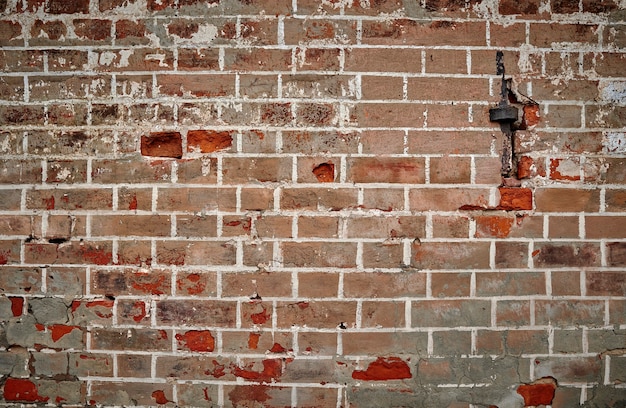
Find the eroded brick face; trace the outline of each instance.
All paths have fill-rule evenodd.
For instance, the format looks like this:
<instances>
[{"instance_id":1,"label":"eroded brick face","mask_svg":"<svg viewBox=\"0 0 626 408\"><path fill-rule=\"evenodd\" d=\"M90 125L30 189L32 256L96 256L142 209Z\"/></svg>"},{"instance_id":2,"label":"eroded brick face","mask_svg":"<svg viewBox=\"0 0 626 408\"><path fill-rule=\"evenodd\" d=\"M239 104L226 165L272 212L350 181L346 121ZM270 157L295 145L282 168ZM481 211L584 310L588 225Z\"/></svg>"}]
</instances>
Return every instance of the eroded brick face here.
<instances>
[{"instance_id":1,"label":"eroded brick face","mask_svg":"<svg viewBox=\"0 0 626 408\"><path fill-rule=\"evenodd\" d=\"M609 0L322 0L0 0L0 401L1 405L223 407L583 407L625 407L626 339L626 29L624 1ZM515 108L510 169L504 172L502 156L507 136L489 113L501 100ZM497 51L503 51L505 96L496 66Z\"/></svg>"}]
</instances>

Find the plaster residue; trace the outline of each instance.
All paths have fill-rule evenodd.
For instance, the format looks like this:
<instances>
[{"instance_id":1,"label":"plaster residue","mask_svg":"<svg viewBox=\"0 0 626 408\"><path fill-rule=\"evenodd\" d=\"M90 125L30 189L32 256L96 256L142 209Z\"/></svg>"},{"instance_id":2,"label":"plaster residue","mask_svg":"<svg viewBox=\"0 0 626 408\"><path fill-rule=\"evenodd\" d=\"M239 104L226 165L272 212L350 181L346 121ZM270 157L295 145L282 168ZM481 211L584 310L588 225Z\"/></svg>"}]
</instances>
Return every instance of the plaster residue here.
<instances>
[{"instance_id":1,"label":"plaster residue","mask_svg":"<svg viewBox=\"0 0 626 408\"><path fill-rule=\"evenodd\" d=\"M604 135L603 145L608 153L617 154L622 154L626 153L626 132L606 132Z\"/></svg>"},{"instance_id":2,"label":"plaster residue","mask_svg":"<svg viewBox=\"0 0 626 408\"><path fill-rule=\"evenodd\" d=\"M622 81L610 81L601 81L599 85L600 93L600 97L602 101L610 102L615 103L622 103L626 102L626 82Z\"/></svg>"},{"instance_id":3,"label":"plaster residue","mask_svg":"<svg viewBox=\"0 0 626 408\"><path fill-rule=\"evenodd\" d=\"M198 30L191 35L190 38L182 38L175 34L171 34L176 44L201 44L205 45L210 44L217 38L218 34L218 29L215 25L211 24L203 24L198 26Z\"/></svg>"}]
</instances>

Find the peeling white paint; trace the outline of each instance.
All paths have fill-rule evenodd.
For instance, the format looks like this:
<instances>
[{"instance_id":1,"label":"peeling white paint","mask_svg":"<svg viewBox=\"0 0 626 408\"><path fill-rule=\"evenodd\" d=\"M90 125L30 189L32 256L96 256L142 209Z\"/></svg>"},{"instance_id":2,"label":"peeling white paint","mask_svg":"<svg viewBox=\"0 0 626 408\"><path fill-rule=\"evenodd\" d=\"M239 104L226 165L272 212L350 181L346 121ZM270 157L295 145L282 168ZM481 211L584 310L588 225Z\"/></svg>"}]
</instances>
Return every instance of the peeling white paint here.
<instances>
[{"instance_id":1,"label":"peeling white paint","mask_svg":"<svg viewBox=\"0 0 626 408\"><path fill-rule=\"evenodd\" d=\"M600 91L600 96L601 100L608 102L622 103L626 102L626 81L601 81L599 85Z\"/></svg>"},{"instance_id":2,"label":"peeling white paint","mask_svg":"<svg viewBox=\"0 0 626 408\"><path fill-rule=\"evenodd\" d=\"M605 148L608 153L614 153L621 154L626 153L626 133L622 132L605 132L603 143Z\"/></svg>"}]
</instances>

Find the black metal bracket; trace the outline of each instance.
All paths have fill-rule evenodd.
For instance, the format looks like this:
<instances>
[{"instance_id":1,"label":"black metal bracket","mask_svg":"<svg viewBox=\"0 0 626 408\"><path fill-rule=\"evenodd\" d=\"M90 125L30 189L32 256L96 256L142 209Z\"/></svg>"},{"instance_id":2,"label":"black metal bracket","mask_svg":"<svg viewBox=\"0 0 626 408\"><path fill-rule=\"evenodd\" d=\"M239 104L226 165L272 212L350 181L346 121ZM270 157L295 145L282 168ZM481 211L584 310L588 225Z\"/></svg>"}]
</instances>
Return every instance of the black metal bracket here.
<instances>
[{"instance_id":1,"label":"black metal bracket","mask_svg":"<svg viewBox=\"0 0 626 408\"><path fill-rule=\"evenodd\" d=\"M490 121L499 123L502 132L505 136L503 143L501 175L504 177L510 177L513 170L513 159L514 155L513 148L514 147L513 140L513 123L518 120L518 108L509 104L508 96L509 90L505 76L504 56L502 51L497 51L496 58L497 74L501 76L501 99L497 106L489 110Z\"/></svg>"}]
</instances>

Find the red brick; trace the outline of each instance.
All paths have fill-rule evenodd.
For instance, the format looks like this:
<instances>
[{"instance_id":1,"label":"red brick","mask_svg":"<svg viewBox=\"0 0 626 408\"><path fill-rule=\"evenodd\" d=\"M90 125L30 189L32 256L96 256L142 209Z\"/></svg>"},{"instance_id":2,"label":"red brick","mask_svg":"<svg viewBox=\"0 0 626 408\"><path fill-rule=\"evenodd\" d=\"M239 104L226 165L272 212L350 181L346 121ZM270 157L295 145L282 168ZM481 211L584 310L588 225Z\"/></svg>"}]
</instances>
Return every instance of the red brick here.
<instances>
[{"instance_id":1,"label":"red brick","mask_svg":"<svg viewBox=\"0 0 626 408\"><path fill-rule=\"evenodd\" d=\"M174 58L171 50L148 48L144 49L140 48L133 48L129 54L128 50L112 51L93 52L95 65L92 68L97 71L109 71L113 69L121 71L161 71L173 69Z\"/></svg>"},{"instance_id":2,"label":"red brick","mask_svg":"<svg viewBox=\"0 0 626 408\"><path fill-rule=\"evenodd\" d=\"M298 274L298 297L311 298L337 297L338 291L339 274L334 273L316 272L306 272Z\"/></svg>"},{"instance_id":3,"label":"red brick","mask_svg":"<svg viewBox=\"0 0 626 408\"><path fill-rule=\"evenodd\" d=\"M460 184L470 182L471 171L469 158L443 156L445 157L434 157L430 159L430 182L434 184L443 183L441 184L450 183Z\"/></svg>"},{"instance_id":4,"label":"red brick","mask_svg":"<svg viewBox=\"0 0 626 408\"><path fill-rule=\"evenodd\" d=\"M355 323L356 315L356 303L353 301L325 301L317 300L308 302L279 302L277 306L277 315L278 327L283 328L288 328L294 325L299 326L308 326L320 328L335 328L339 326L343 323L346 327L350 327Z\"/></svg>"},{"instance_id":5,"label":"red brick","mask_svg":"<svg viewBox=\"0 0 626 408\"><path fill-rule=\"evenodd\" d=\"M316 210L323 208L333 211L338 211L343 209L356 207L357 203L357 193L356 189L348 188L327 189L325 188L286 188L282 190L281 199L281 207L284 209L293 209Z\"/></svg>"},{"instance_id":6,"label":"red brick","mask_svg":"<svg viewBox=\"0 0 626 408\"><path fill-rule=\"evenodd\" d=\"M431 290L432 296L436 298L447 297L465 297L470 295L471 279L471 274L467 273L431 273Z\"/></svg>"},{"instance_id":7,"label":"red brick","mask_svg":"<svg viewBox=\"0 0 626 408\"><path fill-rule=\"evenodd\" d=\"M291 50L275 49L252 48L246 49L233 49L227 48L224 59L225 69L231 70L254 71L286 71L290 69L291 65Z\"/></svg>"},{"instance_id":8,"label":"red brick","mask_svg":"<svg viewBox=\"0 0 626 408\"><path fill-rule=\"evenodd\" d=\"M421 55L422 51L418 49L364 48L353 48L352 50L348 50L345 55L345 72L400 72L417 73L421 72ZM412 61L408 65L407 61Z\"/></svg>"},{"instance_id":9,"label":"red brick","mask_svg":"<svg viewBox=\"0 0 626 408\"><path fill-rule=\"evenodd\" d=\"M148 161L133 159L126 159L108 160L94 160L92 167L92 179L94 183L154 183L168 181L171 176L171 162L160 160Z\"/></svg>"},{"instance_id":10,"label":"red brick","mask_svg":"<svg viewBox=\"0 0 626 408\"><path fill-rule=\"evenodd\" d=\"M348 160L348 169L347 180L356 183L424 183L425 178L424 171L424 162L423 158L352 158Z\"/></svg>"},{"instance_id":11,"label":"red brick","mask_svg":"<svg viewBox=\"0 0 626 408\"><path fill-rule=\"evenodd\" d=\"M586 274L586 280L587 296L626 296L626 275L622 272L598 272L588 271Z\"/></svg>"},{"instance_id":12,"label":"red brick","mask_svg":"<svg viewBox=\"0 0 626 408\"><path fill-rule=\"evenodd\" d=\"M224 182L229 184L248 183L252 181L265 182L274 182L291 180L291 158L259 158L252 160L243 158L225 157L223 160L223 174Z\"/></svg>"},{"instance_id":13,"label":"red brick","mask_svg":"<svg viewBox=\"0 0 626 408\"><path fill-rule=\"evenodd\" d=\"M497 241L495 251L495 264L496 268L527 268L529 255L528 252L528 244L524 242L517 242Z\"/></svg>"},{"instance_id":14,"label":"red brick","mask_svg":"<svg viewBox=\"0 0 626 408\"><path fill-rule=\"evenodd\" d=\"M412 248L413 254L411 262L412 266L422 269L464 269L468 268L485 269L489 268L489 244L486 242L455 242L451 243L429 242L414 242Z\"/></svg>"},{"instance_id":15,"label":"red brick","mask_svg":"<svg viewBox=\"0 0 626 408\"><path fill-rule=\"evenodd\" d=\"M70 14L83 13L87 14L89 11L89 0L78 0L70 2L67 2L63 0L48 0L46 7L46 12L53 14Z\"/></svg>"},{"instance_id":16,"label":"red brick","mask_svg":"<svg viewBox=\"0 0 626 408\"><path fill-rule=\"evenodd\" d=\"M4 72L25 72L23 71L32 72L39 72L43 71L43 52L36 50L28 50L24 51L20 50L0 50L0 69Z\"/></svg>"},{"instance_id":17,"label":"red brick","mask_svg":"<svg viewBox=\"0 0 626 408\"><path fill-rule=\"evenodd\" d=\"M535 267L565 267L599 266L600 262L600 249L598 245L594 243L583 243L575 242L573 243L548 242L544 243L536 243L534 247L533 255Z\"/></svg>"},{"instance_id":18,"label":"red brick","mask_svg":"<svg viewBox=\"0 0 626 408\"><path fill-rule=\"evenodd\" d=\"M362 76L361 81L361 85L362 99L367 100L398 99L403 99L403 78L394 76Z\"/></svg>"},{"instance_id":19,"label":"red brick","mask_svg":"<svg viewBox=\"0 0 626 408\"><path fill-rule=\"evenodd\" d=\"M465 51L453 50L428 50L426 53L426 59L425 70L429 73L440 73L463 74L468 73L467 60Z\"/></svg>"},{"instance_id":20,"label":"red brick","mask_svg":"<svg viewBox=\"0 0 626 408\"><path fill-rule=\"evenodd\" d=\"M235 88L234 75L225 75L219 74L215 75L201 74L193 75L164 75L156 76L160 94L165 95L191 97L215 97L234 96Z\"/></svg>"},{"instance_id":21,"label":"red brick","mask_svg":"<svg viewBox=\"0 0 626 408\"><path fill-rule=\"evenodd\" d=\"M367 273L355 273L344 274L344 296L352 298L360 297L389 298L408 296L425 296L426 292L426 276L418 272L388 273L379 272Z\"/></svg>"},{"instance_id":22,"label":"red brick","mask_svg":"<svg viewBox=\"0 0 626 408\"><path fill-rule=\"evenodd\" d=\"M158 198L158 209L168 211L210 211L214 210L227 211L234 211L236 206L236 192L234 188L160 188Z\"/></svg>"},{"instance_id":23,"label":"red brick","mask_svg":"<svg viewBox=\"0 0 626 408\"><path fill-rule=\"evenodd\" d=\"M121 216L93 216L91 221L94 235L97 236L152 236L160 237L169 236L171 232L171 225L170 216L164 215L152 215L148 216L140 215L123 215Z\"/></svg>"},{"instance_id":24,"label":"red brick","mask_svg":"<svg viewBox=\"0 0 626 408\"><path fill-rule=\"evenodd\" d=\"M340 66L340 58L341 52L339 49L327 48L329 49L321 48L317 48L313 47L301 48L296 48L296 61L297 67L303 70L338 70Z\"/></svg>"},{"instance_id":25,"label":"red brick","mask_svg":"<svg viewBox=\"0 0 626 408\"><path fill-rule=\"evenodd\" d=\"M346 232L348 238L414 238L424 236L425 232L425 221L424 217L414 216L401 216L397 217L351 217L347 219L347 228Z\"/></svg>"},{"instance_id":26,"label":"red brick","mask_svg":"<svg viewBox=\"0 0 626 408\"><path fill-rule=\"evenodd\" d=\"M356 23L348 20L295 19L286 19L284 30L285 43L295 45L316 44L323 41L326 44L354 44L356 41Z\"/></svg>"},{"instance_id":27,"label":"red brick","mask_svg":"<svg viewBox=\"0 0 626 408\"><path fill-rule=\"evenodd\" d=\"M581 292L580 276L580 272L576 271L551 271L552 293L555 296L579 296Z\"/></svg>"},{"instance_id":28,"label":"red brick","mask_svg":"<svg viewBox=\"0 0 626 408\"><path fill-rule=\"evenodd\" d=\"M260 115L261 122L266 125L279 126L289 125L293 122L292 105L288 102L286 103L264 103L256 106ZM240 116L240 113L236 114Z\"/></svg>"},{"instance_id":29,"label":"red brick","mask_svg":"<svg viewBox=\"0 0 626 408\"><path fill-rule=\"evenodd\" d=\"M415 20L403 19L395 19L382 22L367 20L363 23L362 43L366 44L385 45L413 45L436 46L442 45L453 46L475 46L486 45L486 30L484 22L455 22L439 20L430 22L426 24Z\"/></svg>"},{"instance_id":30,"label":"red brick","mask_svg":"<svg viewBox=\"0 0 626 408\"><path fill-rule=\"evenodd\" d=\"M593 212L599 210L599 190L589 189L551 188L538 188L535 192L535 196L536 210L543 212L582 212L580 211Z\"/></svg>"},{"instance_id":31,"label":"red brick","mask_svg":"<svg viewBox=\"0 0 626 408\"><path fill-rule=\"evenodd\" d=\"M349 332L342 335L344 342L343 347L344 355L358 355L382 353L386 355L393 354L402 354L406 353L410 354L417 353L425 348L427 340L425 333L403 333L397 332L391 333L379 332L375 333Z\"/></svg>"},{"instance_id":32,"label":"red brick","mask_svg":"<svg viewBox=\"0 0 626 408\"><path fill-rule=\"evenodd\" d=\"M427 77L413 77L408 79L408 98L416 100L450 100L454 101L458 99L471 101L476 100L484 100L489 94L489 81L476 78L445 78L446 87L441 87L441 78Z\"/></svg>"},{"instance_id":33,"label":"red brick","mask_svg":"<svg viewBox=\"0 0 626 408\"><path fill-rule=\"evenodd\" d=\"M112 209L112 191L108 189L54 189L52 190L30 190L26 196L26 207L31 209L60 210L79 210Z\"/></svg>"},{"instance_id":34,"label":"red brick","mask_svg":"<svg viewBox=\"0 0 626 408\"><path fill-rule=\"evenodd\" d=\"M409 200L411 209L415 211L426 211L436 209L443 211L454 211L466 207L487 208L489 197L489 191L485 189L440 188L430 189L411 189L409 192Z\"/></svg>"},{"instance_id":35,"label":"red brick","mask_svg":"<svg viewBox=\"0 0 626 408\"><path fill-rule=\"evenodd\" d=\"M99 269L92 272L92 276L91 289L92 293L112 296L125 294L130 295L143 295L150 294L154 295L171 294L171 279L170 275L167 271L153 270L149 272L126 269L122 269L113 271L109 270Z\"/></svg>"},{"instance_id":36,"label":"red brick","mask_svg":"<svg viewBox=\"0 0 626 408\"><path fill-rule=\"evenodd\" d=\"M187 296L215 296L217 292L217 278L216 273L211 272L193 271L188 272L178 272L175 285L177 294Z\"/></svg>"},{"instance_id":37,"label":"red brick","mask_svg":"<svg viewBox=\"0 0 626 408\"><path fill-rule=\"evenodd\" d=\"M545 294L546 289L545 274L540 272L487 272L476 274L476 296L518 296L540 295Z\"/></svg>"},{"instance_id":38,"label":"red brick","mask_svg":"<svg viewBox=\"0 0 626 408\"><path fill-rule=\"evenodd\" d=\"M610 216L600 216L596 217L585 217L585 227L586 237L591 239L612 238L624 238L626 233L626 217Z\"/></svg>"},{"instance_id":39,"label":"red brick","mask_svg":"<svg viewBox=\"0 0 626 408\"><path fill-rule=\"evenodd\" d=\"M41 243L27 243L24 248L25 256L25 263L30 264L54 263L65 264L80 264L103 265L110 265L112 262L112 244L108 241L73 241L60 245L49 243L45 244Z\"/></svg>"},{"instance_id":40,"label":"red brick","mask_svg":"<svg viewBox=\"0 0 626 408\"><path fill-rule=\"evenodd\" d=\"M473 299L465 300L421 300L413 302L412 307L412 323L414 327L422 327L426 326L439 327L480 326L484 326L489 325L490 319L490 301Z\"/></svg>"},{"instance_id":41,"label":"red brick","mask_svg":"<svg viewBox=\"0 0 626 408\"><path fill-rule=\"evenodd\" d=\"M400 210L404 208L404 193L403 189L397 188L386 188L382 189L376 188L363 189L363 207L367 209L378 209L384 211Z\"/></svg>"},{"instance_id":42,"label":"red brick","mask_svg":"<svg viewBox=\"0 0 626 408\"><path fill-rule=\"evenodd\" d=\"M119 299L117 303L117 320L118 324L138 325L147 326L150 324L150 317L148 313L150 305L142 300L126 299Z\"/></svg>"},{"instance_id":43,"label":"red brick","mask_svg":"<svg viewBox=\"0 0 626 408\"><path fill-rule=\"evenodd\" d=\"M363 251L362 255L363 261L363 266L366 268L393 268L402 267L406 264L404 263L403 244L400 242L395 242L383 242L381 243L367 242L363 244Z\"/></svg>"},{"instance_id":44,"label":"red brick","mask_svg":"<svg viewBox=\"0 0 626 408\"><path fill-rule=\"evenodd\" d=\"M298 236L302 238L318 237L321 238L338 238L339 218L335 217L315 216L310 217L306 216L302 216L298 218Z\"/></svg>"},{"instance_id":45,"label":"red brick","mask_svg":"<svg viewBox=\"0 0 626 408\"><path fill-rule=\"evenodd\" d=\"M23 45L24 40L17 38L21 36L22 31L22 27L20 23L15 21L0 21L0 45L5 46L18 46Z\"/></svg>"},{"instance_id":46,"label":"red brick","mask_svg":"<svg viewBox=\"0 0 626 408\"><path fill-rule=\"evenodd\" d=\"M337 119L336 115L337 115L339 108L337 105L326 103L302 103L297 105L295 116L297 124L305 126L329 126L337 123Z\"/></svg>"},{"instance_id":47,"label":"red brick","mask_svg":"<svg viewBox=\"0 0 626 408\"><path fill-rule=\"evenodd\" d=\"M278 297L291 295L291 275L286 273L260 271L256 272L227 273L222 276L223 296L228 297L246 297L250 298L261 297Z\"/></svg>"},{"instance_id":48,"label":"red brick","mask_svg":"<svg viewBox=\"0 0 626 408\"><path fill-rule=\"evenodd\" d=\"M346 132L324 131L283 131L283 152L288 153L314 154L325 153L339 154L342 153L355 153L358 151L359 137L359 133Z\"/></svg>"},{"instance_id":49,"label":"red brick","mask_svg":"<svg viewBox=\"0 0 626 408\"><path fill-rule=\"evenodd\" d=\"M187 134L187 151L192 152L210 153L216 151L227 150L231 148L233 139L232 132L222 131L200 130L190 130Z\"/></svg>"},{"instance_id":50,"label":"red brick","mask_svg":"<svg viewBox=\"0 0 626 408\"><path fill-rule=\"evenodd\" d=\"M67 35L67 28L64 22L55 20L49 21L36 20L31 27L30 32L31 39L29 42L30 45L57 45L66 41Z\"/></svg>"},{"instance_id":51,"label":"red brick","mask_svg":"<svg viewBox=\"0 0 626 408\"><path fill-rule=\"evenodd\" d=\"M150 43L150 39L147 37L148 31L146 25L146 21L141 19L133 20L120 19L115 22L116 44L121 45L146 45ZM112 0L116 2L121 0Z\"/></svg>"},{"instance_id":52,"label":"red brick","mask_svg":"<svg viewBox=\"0 0 626 408\"><path fill-rule=\"evenodd\" d=\"M264 215L256 218L254 221L257 237L261 238L292 238L292 230L293 218L285 216Z\"/></svg>"},{"instance_id":53,"label":"red brick","mask_svg":"<svg viewBox=\"0 0 626 408\"><path fill-rule=\"evenodd\" d=\"M571 13L575 13L579 11L579 3L573 0L555 0L552 6L552 12L562 14Z\"/></svg>"},{"instance_id":54,"label":"red brick","mask_svg":"<svg viewBox=\"0 0 626 408\"><path fill-rule=\"evenodd\" d=\"M580 325L591 326L604 326L604 301L588 300L575 300L569 299L567 300L537 300L535 306L536 320L537 324L550 324L554 326L570 326L572 321Z\"/></svg>"},{"instance_id":55,"label":"red brick","mask_svg":"<svg viewBox=\"0 0 626 408\"><path fill-rule=\"evenodd\" d=\"M111 20L89 19L75 19L73 22L75 34L81 39L86 40L93 40L88 43L96 42L97 43L111 43L111 28L112 24Z\"/></svg>"},{"instance_id":56,"label":"red brick","mask_svg":"<svg viewBox=\"0 0 626 408\"><path fill-rule=\"evenodd\" d=\"M157 259L159 263L170 265L234 265L236 260L236 251L234 245L226 242L212 241L163 241L157 243Z\"/></svg>"},{"instance_id":57,"label":"red brick","mask_svg":"<svg viewBox=\"0 0 626 408\"><path fill-rule=\"evenodd\" d=\"M182 302L178 300L162 300L157 302L156 316L158 324L171 325L192 325L233 327L236 320L236 302L223 300L186 300Z\"/></svg>"},{"instance_id":58,"label":"red brick","mask_svg":"<svg viewBox=\"0 0 626 408\"><path fill-rule=\"evenodd\" d=\"M2 240L0 243L0 265L12 264L16 263L20 263L20 240Z\"/></svg>"},{"instance_id":59,"label":"red brick","mask_svg":"<svg viewBox=\"0 0 626 408\"><path fill-rule=\"evenodd\" d=\"M326 268L330 267L341 268L347 268L356 266L356 244L349 242L285 242L281 245L284 265L290 267L317 267Z\"/></svg>"}]
</instances>

